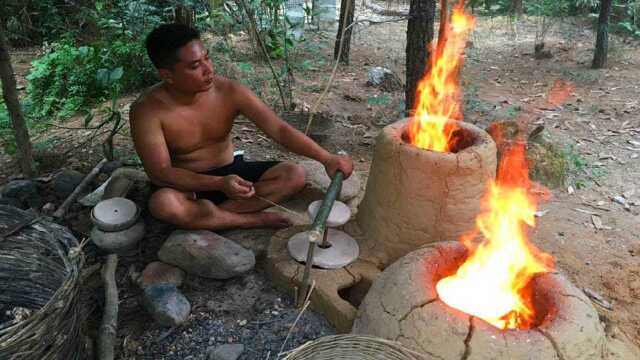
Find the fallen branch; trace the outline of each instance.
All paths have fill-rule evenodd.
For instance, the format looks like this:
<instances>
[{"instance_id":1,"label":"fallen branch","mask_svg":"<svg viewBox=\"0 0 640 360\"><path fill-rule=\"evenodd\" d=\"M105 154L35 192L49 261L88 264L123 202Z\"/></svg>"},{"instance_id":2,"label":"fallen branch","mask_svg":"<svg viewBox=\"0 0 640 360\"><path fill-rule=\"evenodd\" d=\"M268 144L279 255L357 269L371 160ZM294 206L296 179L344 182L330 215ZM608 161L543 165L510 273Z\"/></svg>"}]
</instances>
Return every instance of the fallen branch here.
<instances>
[{"instance_id":1,"label":"fallen branch","mask_svg":"<svg viewBox=\"0 0 640 360\"><path fill-rule=\"evenodd\" d=\"M108 255L102 271L102 277L104 282L105 292L105 305L103 317L98 336L98 360L114 360L114 347L117 331L118 309L118 291L115 279L115 272L118 262L118 256L115 254Z\"/></svg>"},{"instance_id":2,"label":"fallen branch","mask_svg":"<svg viewBox=\"0 0 640 360\"><path fill-rule=\"evenodd\" d=\"M104 266L102 269L102 275L105 291L105 306L101 325L99 330L98 339L98 360L110 360L114 359L114 347L117 334L118 304L119 305L117 284L115 280L115 272L118 262L118 254L111 254L107 256ZM121 180L126 183L121 186L115 187L106 187L103 199L125 196L129 189L133 181L129 176L134 173L122 171L116 173L119 169L113 174L112 183Z\"/></svg>"},{"instance_id":3,"label":"fallen branch","mask_svg":"<svg viewBox=\"0 0 640 360\"><path fill-rule=\"evenodd\" d=\"M58 209L54 212L53 217L57 219L61 219L65 214L70 206L76 199L82 191L98 174L103 166L108 160L104 159L99 162L74 190L67 198Z\"/></svg>"},{"instance_id":4,"label":"fallen branch","mask_svg":"<svg viewBox=\"0 0 640 360\"><path fill-rule=\"evenodd\" d=\"M383 7L376 4L371 3L367 3L366 8L370 10L379 15L388 16L408 16L409 12L408 11L398 10L386 9Z\"/></svg>"}]
</instances>

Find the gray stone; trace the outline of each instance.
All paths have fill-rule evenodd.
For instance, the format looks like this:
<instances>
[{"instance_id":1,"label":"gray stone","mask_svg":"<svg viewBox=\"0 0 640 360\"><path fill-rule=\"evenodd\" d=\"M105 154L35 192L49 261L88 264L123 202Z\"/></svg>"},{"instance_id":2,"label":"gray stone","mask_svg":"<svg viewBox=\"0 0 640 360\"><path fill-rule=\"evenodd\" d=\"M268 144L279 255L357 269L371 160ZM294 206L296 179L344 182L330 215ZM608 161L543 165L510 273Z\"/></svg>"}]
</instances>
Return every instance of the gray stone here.
<instances>
[{"instance_id":1,"label":"gray stone","mask_svg":"<svg viewBox=\"0 0 640 360\"><path fill-rule=\"evenodd\" d=\"M147 311L151 314L155 321L164 326L177 326L186 322L191 310L191 305L184 295L178 290L174 284L163 283L161 284L154 284L144 288L143 301L143 305Z\"/></svg>"},{"instance_id":2,"label":"gray stone","mask_svg":"<svg viewBox=\"0 0 640 360\"><path fill-rule=\"evenodd\" d=\"M321 163L314 161L303 161L299 164L304 167L306 175L306 182L309 187L324 194L332 181L327 174L325 168ZM361 175L357 172L354 171L350 177L343 181L341 192L338 200L345 202L347 202L357 196L361 189Z\"/></svg>"},{"instance_id":3,"label":"gray stone","mask_svg":"<svg viewBox=\"0 0 640 360\"><path fill-rule=\"evenodd\" d=\"M140 287L143 288L156 284L166 283L176 285L174 286L180 287L184 280L185 275L184 271L176 267L159 261L155 261L147 265L143 271L139 280Z\"/></svg>"},{"instance_id":4,"label":"gray stone","mask_svg":"<svg viewBox=\"0 0 640 360\"><path fill-rule=\"evenodd\" d=\"M78 202L83 205L88 207L92 207L98 204L102 199L105 190L110 181L111 181L112 177L110 177L105 181L97 188L92 192L79 199Z\"/></svg>"},{"instance_id":5,"label":"gray stone","mask_svg":"<svg viewBox=\"0 0 640 360\"><path fill-rule=\"evenodd\" d=\"M398 76L388 69L381 67L374 67L369 70L368 74L368 78L367 85L371 86L378 87L385 91L394 91L398 90L402 88L402 83Z\"/></svg>"},{"instance_id":6,"label":"gray stone","mask_svg":"<svg viewBox=\"0 0 640 360\"><path fill-rule=\"evenodd\" d=\"M17 199L9 197L3 197L1 198L0 199L0 205L5 205L14 207L19 208L23 208L23 205L21 201Z\"/></svg>"},{"instance_id":7,"label":"gray stone","mask_svg":"<svg viewBox=\"0 0 640 360\"><path fill-rule=\"evenodd\" d=\"M93 227L91 233L91 240L100 248L106 251L124 254L136 248L137 243L142 239L145 233L145 225L143 220L139 220L134 225L121 231L109 232L102 231L96 226Z\"/></svg>"},{"instance_id":8,"label":"gray stone","mask_svg":"<svg viewBox=\"0 0 640 360\"><path fill-rule=\"evenodd\" d=\"M69 169L64 169L59 173L57 174L53 180L52 185L54 191L57 197L61 198L65 198L69 196L82 181L85 176L81 173L75 170Z\"/></svg>"},{"instance_id":9,"label":"gray stone","mask_svg":"<svg viewBox=\"0 0 640 360\"><path fill-rule=\"evenodd\" d=\"M237 360L244 350L244 344L224 344L213 348L208 348L208 360Z\"/></svg>"},{"instance_id":10,"label":"gray stone","mask_svg":"<svg viewBox=\"0 0 640 360\"><path fill-rule=\"evenodd\" d=\"M101 173L108 174L110 174L117 169L123 166L123 165L122 161L118 160L113 160L115 161L110 161L104 164L101 169Z\"/></svg>"},{"instance_id":11,"label":"gray stone","mask_svg":"<svg viewBox=\"0 0 640 360\"><path fill-rule=\"evenodd\" d=\"M158 253L159 260L180 267L188 273L215 279L226 279L240 275L252 269L255 265L255 254L234 242L210 231L202 230L192 231L176 230L167 239Z\"/></svg>"},{"instance_id":12,"label":"gray stone","mask_svg":"<svg viewBox=\"0 0 640 360\"><path fill-rule=\"evenodd\" d=\"M14 205L19 205L15 207L26 208L30 207L33 208L39 208L43 205L43 201L38 192L37 182L30 180L13 180L5 185L2 191L3 198L6 199L7 204ZM7 200L9 197L18 201Z\"/></svg>"}]
</instances>

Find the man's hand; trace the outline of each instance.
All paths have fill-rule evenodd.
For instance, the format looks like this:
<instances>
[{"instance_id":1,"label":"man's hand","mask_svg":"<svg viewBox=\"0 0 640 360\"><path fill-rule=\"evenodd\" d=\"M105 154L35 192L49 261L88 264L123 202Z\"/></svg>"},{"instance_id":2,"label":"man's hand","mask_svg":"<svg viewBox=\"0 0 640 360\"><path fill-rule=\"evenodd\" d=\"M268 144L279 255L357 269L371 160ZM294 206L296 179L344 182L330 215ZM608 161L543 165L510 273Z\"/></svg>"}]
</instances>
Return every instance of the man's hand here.
<instances>
[{"instance_id":1,"label":"man's hand","mask_svg":"<svg viewBox=\"0 0 640 360\"><path fill-rule=\"evenodd\" d=\"M255 191L251 182L247 181L236 175L228 175L223 177L223 182L221 191L225 193L230 199L244 199L249 198L255 195Z\"/></svg>"},{"instance_id":2,"label":"man's hand","mask_svg":"<svg viewBox=\"0 0 640 360\"><path fill-rule=\"evenodd\" d=\"M343 171L345 179L349 177L353 170L353 162L350 156L346 155L331 155L328 160L324 162L325 169L330 178L333 178L337 170Z\"/></svg>"}]
</instances>

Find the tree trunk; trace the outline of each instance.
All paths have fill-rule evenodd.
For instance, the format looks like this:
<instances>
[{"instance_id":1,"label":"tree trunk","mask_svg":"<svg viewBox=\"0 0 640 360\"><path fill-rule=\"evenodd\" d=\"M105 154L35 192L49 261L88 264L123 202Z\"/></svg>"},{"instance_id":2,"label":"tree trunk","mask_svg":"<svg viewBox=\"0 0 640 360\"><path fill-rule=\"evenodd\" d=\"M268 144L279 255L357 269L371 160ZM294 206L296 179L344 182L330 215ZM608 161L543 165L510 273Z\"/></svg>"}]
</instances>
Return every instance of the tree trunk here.
<instances>
[{"instance_id":1,"label":"tree trunk","mask_svg":"<svg viewBox=\"0 0 640 360\"><path fill-rule=\"evenodd\" d=\"M353 28L349 26L353 23L355 3L355 0L341 0L340 16L339 23L334 50L334 59L338 61L338 55L340 55L340 62L348 65L349 63L350 41ZM342 37L343 28L350 27L345 31ZM344 21L346 16L346 22ZM343 50L340 50L341 46Z\"/></svg>"},{"instance_id":2,"label":"tree trunk","mask_svg":"<svg viewBox=\"0 0 640 360\"><path fill-rule=\"evenodd\" d=\"M512 0L509 8L509 12L512 16L514 15L520 18L523 14L523 0Z\"/></svg>"},{"instance_id":3,"label":"tree trunk","mask_svg":"<svg viewBox=\"0 0 640 360\"><path fill-rule=\"evenodd\" d=\"M612 7L612 0L601 0L600 5L600 12L598 20L597 36L593 60L592 64L592 68L601 68L605 67L607 63L608 41L608 33L609 19Z\"/></svg>"},{"instance_id":4,"label":"tree trunk","mask_svg":"<svg viewBox=\"0 0 640 360\"><path fill-rule=\"evenodd\" d=\"M436 0L411 0L407 30L406 61L405 105L406 112L412 114L415 107L415 100L417 85L420 80L426 72L430 55L432 49L427 45L433 40Z\"/></svg>"},{"instance_id":5,"label":"tree trunk","mask_svg":"<svg viewBox=\"0 0 640 360\"><path fill-rule=\"evenodd\" d=\"M22 172L25 176L30 177L34 176L32 148L27 127L21 110L16 87L16 82L8 50L8 43L4 34L2 24L0 24L0 79L2 84L3 96L13 127L17 150L18 161Z\"/></svg>"},{"instance_id":6,"label":"tree trunk","mask_svg":"<svg viewBox=\"0 0 640 360\"><path fill-rule=\"evenodd\" d=\"M194 11L190 7L179 4L174 9L174 22L192 27L194 22Z\"/></svg>"},{"instance_id":7,"label":"tree trunk","mask_svg":"<svg viewBox=\"0 0 640 360\"><path fill-rule=\"evenodd\" d=\"M485 0L484 3L485 11L490 12L491 10L492 5L492 1L488 0Z\"/></svg>"}]
</instances>

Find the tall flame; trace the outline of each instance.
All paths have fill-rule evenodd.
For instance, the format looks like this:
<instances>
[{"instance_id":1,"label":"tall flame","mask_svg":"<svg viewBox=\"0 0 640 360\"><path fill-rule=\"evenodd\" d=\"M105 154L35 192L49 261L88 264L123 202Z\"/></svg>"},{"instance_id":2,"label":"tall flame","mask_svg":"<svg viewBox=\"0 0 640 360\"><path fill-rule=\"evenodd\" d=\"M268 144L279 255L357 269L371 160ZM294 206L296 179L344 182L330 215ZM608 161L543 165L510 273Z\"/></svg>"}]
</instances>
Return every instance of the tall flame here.
<instances>
[{"instance_id":1,"label":"tall flame","mask_svg":"<svg viewBox=\"0 0 640 360\"><path fill-rule=\"evenodd\" d=\"M457 128L448 120L452 119L461 118L461 93L458 78L459 71L463 61L463 52L466 45L466 40L475 23L475 18L465 12L463 0L462 0L453 8L450 22L441 17L441 28L437 47L430 58L430 66L428 72L419 83L417 89L417 98L414 116L408 127L408 137L410 143L421 148L441 152L450 151L450 141L452 133Z\"/></svg>"},{"instance_id":2,"label":"tall flame","mask_svg":"<svg viewBox=\"0 0 640 360\"><path fill-rule=\"evenodd\" d=\"M482 210L476 221L477 227L484 237L484 241L475 247L472 242L475 234L461 239L470 250L470 255L454 275L443 279L436 286L440 299L452 307L481 318L499 328L530 328L535 320L535 312L527 286L535 274L551 271L553 267L553 259L550 255L540 252L535 246L528 242L526 225L533 227L535 223L536 201L529 193L531 186L529 179L524 142L518 142L504 153L499 168L496 181L490 183L488 193L483 200Z\"/></svg>"}]
</instances>

